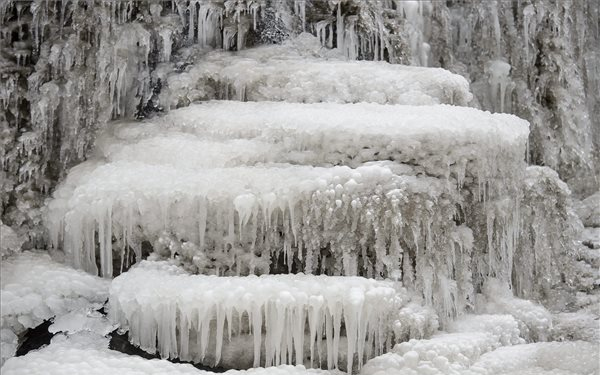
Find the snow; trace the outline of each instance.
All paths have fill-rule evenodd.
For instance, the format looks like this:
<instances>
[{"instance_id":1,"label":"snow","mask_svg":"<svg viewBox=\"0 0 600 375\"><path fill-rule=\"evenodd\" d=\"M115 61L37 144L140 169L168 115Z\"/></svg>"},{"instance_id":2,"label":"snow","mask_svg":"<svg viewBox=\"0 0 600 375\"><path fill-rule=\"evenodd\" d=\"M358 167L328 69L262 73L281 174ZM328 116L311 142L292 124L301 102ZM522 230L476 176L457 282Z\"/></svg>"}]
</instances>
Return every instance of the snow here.
<instances>
[{"instance_id":1,"label":"snow","mask_svg":"<svg viewBox=\"0 0 600 375\"><path fill-rule=\"evenodd\" d=\"M1 266L1 297L2 357L3 361L14 354L15 347L11 347L9 343L15 339L12 334L19 334L55 316L61 316L73 311L91 308L100 308L108 298L108 281L95 277L84 272L76 270L52 260L47 252L32 252L26 251L3 260Z\"/></svg>"},{"instance_id":2,"label":"snow","mask_svg":"<svg viewBox=\"0 0 600 375\"><path fill-rule=\"evenodd\" d=\"M478 311L486 313L495 313L510 314L518 321L521 337L531 341L543 341L547 340L552 324L552 315L545 307L530 300L515 298L512 292L504 282L491 278L485 282L483 289L484 298L478 299Z\"/></svg>"},{"instance_id":3,"label":"snow","mask_svg":"<svg viewBox=\"0 0 600 375\"><path fill-rule=\"evenodd\" d=\"M132 343L151 353L159 352L163 358L176 358L203 363L208 350L215 353L215 364L220 364L222 347L233 336L253 335L254 368L264 363L265 367L287 363L303 364L307 355L311 367L320 363L330 369L338 368L340 340L345 341L347 370L351 373L355 354L358 359L357 367L361 367L364 358L381 354L390 344L389 330L394 314L406 297L396 289L394 282L354 277L339 277L307 275L271 275L240 277L222 277L185 274L180 268L161 262L143 262L113 280L110 292L110 318L128 332ZM211 337L216 337L216 346L209 348Z\"/></svg>"},{"instance_id":4,"label":"snow","mask_svg":"<svg viewBox=\"0 0 600 375\"><path fill-rule=\"evenodd\" d=\"M449 326L448 333L442 332L436 334L429 339L414 339L396 345L392 351L367 362L363 368L361 375L408 374L457 374L477 361L482 354L496 349L504 345L514 345L524 342L519 337L518 322L509 315L468 315L461 318Z\"/></svg>"},{"instance_id":5,"label":"snow","mask_svg":"<svg viewBox=\"0 0 600 375\"><path fill-rule=\"evenodd\" d=\"M559 342L537 343L501 348L495 351L483 355L475 365L485 368L491 374L537 374L541 375L562 374L566 375L577 374L594 374L600 371L599 353L600 345L579 341L572 342Z\"/></svg>"},{"instance_id":6,"label":"snow","mask_svg":"<svg viewBox=\"0 0 600 375\"><path fill-rule=\"evenodd\" d=\"M108 343L100 336L89 334L80 334L67 337L62 336L54 337L51 344L44 348L30 352L24 356L11 358L2 368L3 375L67 375L94 374L103 375L108 374L131 375L149 374L198 375L211 375L215 373L196 369L191 364L178 364L160 359L146 359L136 356L132 356L107 349ZM224 374L231 375L342 375L336 371L326 371L314 369L307 369L302 366L295 366L283 365L278 367L252 369L247 371L230 370Z\"/></svg>"},{"instance_id":7,"label":"snow","mask_svg":"<svg viewBox=\"0 0 600 375\"><path fill-rule=\"evenodd\" d=\"M159 97L160 104L166 109L179 107L195 101L218 98L248 101L280 101L306 103L328 102L347 103L365 102L418 105L444 104L467 105L472 98L467 80L446 70L438 68L426 68L368 61L347 61L333 57L325 59L310 54L305 47L297 46L302 43L310 45L312 36L303 33L295 40L286 42L283 46L262 46L234 54L218 51L198 55L184 72L173 72L166 75L156 72L164 86Z\"/></svg>"}]
</instances>

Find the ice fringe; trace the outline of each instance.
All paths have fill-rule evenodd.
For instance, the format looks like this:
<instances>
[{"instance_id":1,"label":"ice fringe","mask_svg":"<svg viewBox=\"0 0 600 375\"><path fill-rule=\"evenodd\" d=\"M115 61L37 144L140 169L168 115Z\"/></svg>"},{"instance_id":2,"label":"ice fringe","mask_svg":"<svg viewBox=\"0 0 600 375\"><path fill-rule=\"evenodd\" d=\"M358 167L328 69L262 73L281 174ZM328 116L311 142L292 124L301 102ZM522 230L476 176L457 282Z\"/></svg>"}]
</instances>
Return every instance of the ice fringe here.
<instances>
[{"instance_id":1,"label":"ice fringe","mask_svg":"<svg viewBox=\"0 0 600 375\"><path fill-rule=\"evenodd\" d=\"M360 370L364 360L385 352L392 344L391 326L397 311L408 299L406 293L391 281L379 281L357 277L335 277L298 274L294 275L271 275L239 277L220 277L187 274L179 268L163 262L144 261L112 281L110 292L108 316L124 330L129 330L129 338L132 343L151 353L158 352L164 358L173 358L202 363L209 352L214 354L215 365L220 363L223 344L235 336L253 335L254 367L262 365L266 367L289 363L299 365L326 366L329 370L340 366L340 342L344 342L346 353L344 360L348 373L352 372L355 355L357 359L356 365ZM214 348L209 348L209 343L214 343Z\"/></svg>"}]
</instances>

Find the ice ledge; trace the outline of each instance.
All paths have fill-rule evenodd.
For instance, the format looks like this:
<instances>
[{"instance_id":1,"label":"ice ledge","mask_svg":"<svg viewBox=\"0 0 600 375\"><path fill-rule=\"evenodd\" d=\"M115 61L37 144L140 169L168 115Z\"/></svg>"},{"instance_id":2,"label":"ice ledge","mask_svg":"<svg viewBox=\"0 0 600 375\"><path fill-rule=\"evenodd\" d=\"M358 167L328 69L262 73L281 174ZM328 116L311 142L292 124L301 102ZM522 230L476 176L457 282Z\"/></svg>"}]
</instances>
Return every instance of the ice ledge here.
<instances>
[{"instance_id":1,"label":"ice ledge","mask_svg":"<svg viewBox=\"0 0 600 375\"><path fill-rule=\"evenodd\" d=\"M254 368L260 365L273 366L287 363L308 364L312 367L326 364L329 369L338 368L342 359L337 357L342 344L346 350L345 367L351 372L355 355L360 369L364 360L380 354L391 345L391 326L394 314L408 298L400 285L391 281L382 281L357 277L340 277L305 275L271 275L240 277L226 277L190 275L167 263L143 261L129 271L114 279L109 293L110 318L124 329L128 329L131 342L152 353L159 352L163 358L178 358L199 363L210 357L216 364L220 363L223 346L241 336L252 336L254 349Z\"/></svg>"}]
</instances>

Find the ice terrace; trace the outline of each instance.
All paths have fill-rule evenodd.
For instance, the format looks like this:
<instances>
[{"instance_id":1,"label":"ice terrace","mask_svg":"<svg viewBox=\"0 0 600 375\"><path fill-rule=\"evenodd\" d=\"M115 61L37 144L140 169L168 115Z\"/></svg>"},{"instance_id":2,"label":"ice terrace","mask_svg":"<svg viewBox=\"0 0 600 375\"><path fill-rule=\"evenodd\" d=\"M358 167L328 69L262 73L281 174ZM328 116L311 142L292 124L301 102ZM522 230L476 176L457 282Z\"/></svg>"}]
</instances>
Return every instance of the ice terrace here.
<instances>
[{"instance_id":1,"label":"ice terrace","mask_svg":"<svg viewBox=\"0 0 600 375\"><path fill-rule=\"evenodd\" d=\"M467 105L472 99L468 82L461 76L439 68L428 68L390 64L384 61L345 61L334 52L322 48L313 36L302 34L294 40L281 45L259 47L234 53L217 51L210 52L190 50L188 54L200 56L182 72L170 72L169 65L165 65L154 73L165 85L159 97L160 104L166 109L175 108L196 101L214 98L247 101L278 101L308 103L328 102L347 103L368 102L384 104L428 105L441 104Z\"/></svg>"},{"instance_id":2,"label":"ice terrace","mask_svg":"<svg viewBox=\"0 0 600 375\"><path fill-rule=\"evenodd\" d=\"M518 192L528 129L526 122L510 115L495 115L468 108L448 106L396 106L372 104L302 104L266 102L250 103L216 101L176 110L154 121L138 124L117 124L98 142L97 157L73 169L48 206L48 224L55 247L63 247L75 265L96 273L96 242L99 241L100 269L105 276L113 275L113 251L117 249L122 267L131 249L140 260L143 241L149 241L159 254L181 257L192 271L225 275L261 274L274 271L278 265L292 272L395 277L409 286L422 289L429 304L439 300L438 309L443 316L451 316L462 309L472 290L471 277L466 272L474 241L471 229L451 219L461 215L461 205L476 212L469 220L479 220L484 235L493 231L495 223L476 218L489 214L482 205L501 192ZM509 274L501 254L499 263L481 265L498 273ZM510 242L510 208L503 200L505 233ZM451 290L442 287L451 279ZM450 250L453 262L446 261Z\"/></svg>"},{"instance_id":3,"label":"ice terrace","mask_svg":"<svg viewBox=\"0 0 600 375\"><path fill-rule=\"evenodd\" d=\"M249 367L275 366L287 363L317 367L338 368L341 358L350 373L356 355L359 370L365 360L390 349L392 324L400 307L407 302L406 291L396 290L394 282L354 277L338 277L306 275L269 275L242 277L224 277L197 275L189 275L179 268L160 262L144 262L115 279L110 290L110 318L130 333L130 342L151 353L159 352L164 358L177 358L198 363L220 364L223 344L246 340L247 353L253 353L253 362L244 364ZM237 367L243 366L243 359L237 358Z\"/></svg>"}]
</instances>

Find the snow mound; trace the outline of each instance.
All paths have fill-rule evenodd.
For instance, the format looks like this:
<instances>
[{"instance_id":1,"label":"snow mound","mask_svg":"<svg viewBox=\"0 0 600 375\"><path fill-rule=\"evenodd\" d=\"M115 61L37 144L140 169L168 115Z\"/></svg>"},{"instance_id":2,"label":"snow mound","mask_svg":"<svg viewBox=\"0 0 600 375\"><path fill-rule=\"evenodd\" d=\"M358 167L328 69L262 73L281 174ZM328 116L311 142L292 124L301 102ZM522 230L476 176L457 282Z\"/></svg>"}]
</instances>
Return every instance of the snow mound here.
<instances>
[{"instance_id":1,"label":"snow mound","mask_svg":"<svg viewBox=\"0 0 600 375\"><path fill-rule=\"evenodd\" d=\"M102 337L85 337L71 336L67 338L60 336L54 338L49 346L29 353L24 356L9 359L2 368L2 375L79 375L83 374L92 375L118 374L123 375L155 374L190 375L211 375L215 373L197 369L189 364L180 364L172 363L166 360L153 359L149 360L141 357L128 355L107 349L96 343L102 341ZM230 375L342 375L337 371L327 371L312 369L307 369L302 366L295 366L283 365L278 367L266 368L259 368L246 371L229 370L225 374Z\"/></svg>"},{"instance_id":2,"label":"snow mound","mask_svg":"<svg viewBox=\"0 0 600 375\"><path fill-rule=\"evenodd\" d=\"M519 337L519 330L517 321L509 315L466 315L450 325L447 333L439 333L428 339L414 339L396 345L392 351L367 362L362 370L361 375L410 374L463 374L474 363L485 353L505 345L522 344L523 340Z\"/></svg>"},{"instance_id":3,"label":"snow mound","mask_svg":"<svg viewBox=\"0 0 600 375\"><path fill-rule=\"evenodd\" d=\"M234 336L253 335L254 367L258 367L263 357L265 367L288 363L303 364L307 353L311 367L317 363L326 363L328 368L337 368L340 340L344 340L347 353L346 363L349 373L353 366L354 355L358 356L358 368L363 364L363 358L381 354L391 341L389 330L394 313L404 301L405 295L397 291L393 282L355 277L338 277L306 275L271 275L240 277L226 277L190 275L175 266L162 262L143 262L115 279L111 285L109 315L112 321L119 323L122 329L128 329L131 342L149 353L159 352L163 358L176 358L196 362L203 362L208 350L215 353L215 364L220 364L222 347ZM210 342L216 342L213 348L208 348Z\"/></svg>"},{"instance_id":4,"label":"snow mound","mask_svg":"<svg viewBox=\"0 0 600 375\"><path fill-rule=\"evenodd\" d=\"M162 73L166 68L154 73L164 83L158 100L165 109L185 106L194 101L216 99L236 99L242 101L280 101L304 103L333 102L342 103L368 102L386 104L428 105L437 104L451 104L463 106L472 100L468 81L463 77L440 68L428 68L371 61L351 61L300 56L294 51L287 51L281 46L266 46L233 53L227 52L211 52L197 59L182 72Z\"/></svg>"},{"instance_id":5,"label":"snow mound","mask_svg":"<svg viewBox=\"0 0 600 375\"><path fill-rule=\"evenodd\" d=\"M477 299L478 311L486 313L499 313L512 315L519 322L520 334L523 338L533 341L543 341L547 340L552 326L552 314L543 306L532 301L514 297L512 292L505 283L496 279L490 278L485 283L483 289L483 298Z\"/></svg>"},{"instance_id":6,"label":"snow mound","mask_svg":"<svg viewBox=\"0 0 600 375\"><path fill-rule=\"evenodd\" d=\"M475 365L486 369L489 374L538 374L542 375L561 374L567 375L576 374L597 374L600 370L599 359L600 347L598 343L591 343L580 341L573 342L559 342L535 343L510 347L505 347L483 355Z\"/></svg>"},{"instance_id":7,"label":"snow mound","mask_svg":"<svg viewBox=\"0 0 600 375\"><path fill-rule=\"evenodd\" d=\"M31 252L27 251L3 260L1 266L1 289L0 294L3 360L13 355L12 347L13 335L23 333L26 329L35 327L44 321L53 317L64 315L70 312L91 307L100 308L108 298L108 281L96 277L53 261L46 252Z\"/></svg>"},{"instance_id":8,"label":"snow mound","mask_svg":"<svg viewBox=\"0 0 600 375\"><path fill-rule=\"evenodd\" d=\"M282 254L287 266L292 267L294 258L301 262L301 270L312 274L322 262L321 249L329 244L333 264L341 274L356 275L362 268L366 274L399 272L401 249L392 228L409 225L409 218L419 216L424 222L437 213L447 215L443 212L452 208L450 202L455 201L444 182L433 178L395 175L389 163L374 164L353 169L348 167L319 168L308 166L281 165L203 169L174 168L168 165L150 165L133 162L118 162L103 164L88 162L72 170L48 207L48 222L55 247L63 243L74 265L96 273L94 231L98 233L102 272L106 275L112 274L112 247L126 253L128 245L135 249L137 260L141 258L141 239L159 240L165 231L175 233L177 238L188 243L184 248L170 247L170 255L178 254L194 264L197 270L222 274L268 273L272 254ZM363 253L373 261L359 263L362 251L351 239L363 236L365 250L375 246L370 239L379 236L381 250ZM394 220L392 215L374 215L374 210L394 212L406 217L406 221ZM412 228L415 236L425 228ZM399 256L397 262L391 262L392 253ZM112 236L120 242L113 245ZM446 223L450 231L454 223ZM439 197L446 198L435 205ZM381 227L379 235L373 232Z\"/></svg>"}]
</instances>

